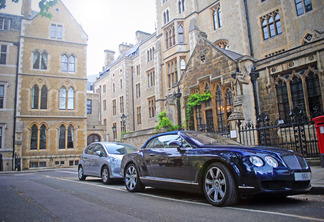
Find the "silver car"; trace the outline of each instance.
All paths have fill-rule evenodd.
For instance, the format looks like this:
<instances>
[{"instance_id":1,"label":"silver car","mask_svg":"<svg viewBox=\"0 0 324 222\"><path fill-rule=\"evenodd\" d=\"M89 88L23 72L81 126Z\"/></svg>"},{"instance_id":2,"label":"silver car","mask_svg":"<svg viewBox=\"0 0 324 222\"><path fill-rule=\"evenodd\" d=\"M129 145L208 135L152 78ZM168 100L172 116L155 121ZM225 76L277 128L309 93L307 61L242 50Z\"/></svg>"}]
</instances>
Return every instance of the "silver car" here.
<instances>
[{"instance_id":1,"label":"silver car","mask_svg":"<svg viewBox=\"0 0 324 222\"><path fill-rule=\"evenodd\" d=\"M101 177L104 184L110 183L113 178L124 178L121 174L121 161L124 155L124 154L137 152L138 150L137 148L131 145L122 143L108 142L94 142L89 145L84 150L81 156L79 165L78 166L78 176L79 180L85 180L87 176Z\"/></svg>"}]
</instances>

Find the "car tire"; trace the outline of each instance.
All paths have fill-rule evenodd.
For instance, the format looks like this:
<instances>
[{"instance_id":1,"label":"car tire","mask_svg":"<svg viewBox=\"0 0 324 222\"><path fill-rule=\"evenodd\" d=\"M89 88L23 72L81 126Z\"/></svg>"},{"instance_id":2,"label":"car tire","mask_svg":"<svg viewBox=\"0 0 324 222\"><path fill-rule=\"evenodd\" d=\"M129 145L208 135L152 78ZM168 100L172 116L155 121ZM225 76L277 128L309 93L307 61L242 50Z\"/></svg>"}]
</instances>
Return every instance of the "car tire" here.
<instances>
[{"instance_id":1,"label":"car tire","mask_svg":"<svg viewBox=\"0 0 324 222\"><path fill-rule=\"evenodd\" d=\"M82 181L83 181L87 178L86 177L84 174L83 167L81 166L79 166L78 171L78 179Z\"/></svg>"},{"instance_id":2,"label":"car tire","mask_svg":"<svg viewBox=\"0 0 324 222\"><path fill-rule=\"evenodd\" d=\"M223 163L216 162L208 166L204 174L203 185L203 191L205 196L209 203L215 206L225 206L234 205L238 202L239 198L238 191L235 179L233 175L229 169Z\"/></svg>"},{"instance_id":3,"label":"car tire","mask_svg":"<svg viewBox=\"0 0 324 222\"><path fill-rule=\"evenodd\" d=\"M132 162L132 164L127 165L125 172L124 178L125 180L125 185L128 191L131 192L139 192L144 190L145 188L145 187L141 182L139 178L139 174L136 166Z\"/></svg>"},{"instance_id":4,"label":"car tire","mask_svg":"<svg viewBox=\"0 0 324 222\"><path fill-rule=\"evenodd\" d=\"M107 184L111 183L110 174L109 175L109 170L108 166L104 166L102 169L101 174L102 183Z\"/></svg>"}]
</instances>

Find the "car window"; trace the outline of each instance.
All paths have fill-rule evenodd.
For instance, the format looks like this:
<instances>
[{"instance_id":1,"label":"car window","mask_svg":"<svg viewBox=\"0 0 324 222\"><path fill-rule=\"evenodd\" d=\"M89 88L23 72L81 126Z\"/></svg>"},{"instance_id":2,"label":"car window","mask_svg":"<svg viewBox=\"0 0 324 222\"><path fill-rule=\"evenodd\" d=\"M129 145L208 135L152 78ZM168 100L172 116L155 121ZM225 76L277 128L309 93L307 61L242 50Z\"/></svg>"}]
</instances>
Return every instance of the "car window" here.
<instances>
[{"instance_id":1,"label":"car window","mask_svg":"<svg viewBox=\"0 0 324 222\"><path fill-rule=\"evenodd\" d=\"M178 135L174 134L171 135L162 135L153 139L147 144L146 148L169 148L169 143L172 141L176 141L174 140L181 141L181 139Z\"/></svg>"},{"instance_id":2,"label":"car window","mask_svg":"<svg viewBox=\"0 0 324 222\"><path fill-rule=\"evenodd\" d=\"M93 155L98 155L96 152L98 151L103 152L103 157L106 157L107 155L104 149L101 144L96 144L94 150L93 151Z\"/></svg>"},{"instance_id":3,"label":"car window","mask_svg":"<svg viewBox=\"0 0 324 222\"><path fill-rule=\"evenodd\" d=\"M92 155L93 154L94 144L90 144L85 151L85 154Z\"/></svg>"},{"instance_id":4,"label":"car window","mask_svg":"<svg viewBox=\"0 0 324 222\"><path fill-rule=\"evenodd\" d=\"M105 146L109 154L113 154L122 155L129 153L133 153L138 151L139 150L135 147L131 145L127 144L109 144Z\"/></svg>"}]
</instances>

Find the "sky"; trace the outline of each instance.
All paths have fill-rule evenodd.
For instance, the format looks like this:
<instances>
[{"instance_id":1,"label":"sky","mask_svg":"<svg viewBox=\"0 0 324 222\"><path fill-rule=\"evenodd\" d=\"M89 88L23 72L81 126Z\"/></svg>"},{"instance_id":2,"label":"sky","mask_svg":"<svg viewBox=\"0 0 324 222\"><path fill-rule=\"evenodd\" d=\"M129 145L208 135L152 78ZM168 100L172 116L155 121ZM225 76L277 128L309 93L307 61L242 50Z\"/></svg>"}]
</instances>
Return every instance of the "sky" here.
<instances>
[{"instance_id":1,"label":"sky","mask_svg":"<svg viewBox=\"0 0 324 222\"><path fill-rule=\"evenodd\" d=\"M73 0L62 0L65 5L80 25L81 25L88 36L87 72L88 76L97 75L101 72L104 64L104 49L112 50L116 52L115 57L118 57L118 46L122 43L135 44L135 32L138 30L149 33L154 33L156 17L155 0ZM9 13L20 13L21 0L19 4L13 3L9 0L7 0L7 6L5 10L1 10L0 12ZM39 12L38 4L39 0L32 0L32 9Z\"/></svg>"}]
</instances>

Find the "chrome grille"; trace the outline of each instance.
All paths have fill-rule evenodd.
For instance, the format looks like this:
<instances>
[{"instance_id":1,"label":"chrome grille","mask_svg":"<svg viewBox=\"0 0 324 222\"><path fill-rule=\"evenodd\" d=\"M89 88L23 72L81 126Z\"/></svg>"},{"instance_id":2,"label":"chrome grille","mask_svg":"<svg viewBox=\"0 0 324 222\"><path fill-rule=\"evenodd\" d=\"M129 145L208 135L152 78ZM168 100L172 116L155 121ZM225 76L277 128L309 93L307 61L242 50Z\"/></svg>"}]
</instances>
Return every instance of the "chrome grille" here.
<instances>
[{"instance_id":1,"label":"chrome grille","mask_svg":"<svg viewBox=\"0 0 324 222\"><path fill-rule=\"evenodd\" d=\"M292 155L286 155L282 157L287 166L291 169L298 170L303 169L307 169L307 164L305 160L302 156Z\"/></svg>"}]
</instances>

